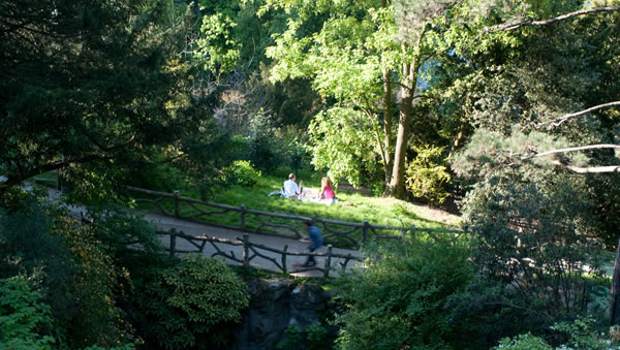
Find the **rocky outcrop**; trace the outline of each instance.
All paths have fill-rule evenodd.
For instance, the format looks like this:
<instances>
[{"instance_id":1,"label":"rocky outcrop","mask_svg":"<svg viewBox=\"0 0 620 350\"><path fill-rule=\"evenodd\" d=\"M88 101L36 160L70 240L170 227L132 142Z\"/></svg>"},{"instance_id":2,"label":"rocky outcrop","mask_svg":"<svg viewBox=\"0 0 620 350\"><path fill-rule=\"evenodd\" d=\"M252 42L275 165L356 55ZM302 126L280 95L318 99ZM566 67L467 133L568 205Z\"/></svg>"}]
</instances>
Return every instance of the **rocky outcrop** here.
<instances>
[{"instance_id":1,"label":"rocky outcrop","mask_svg":"<svg viewBox=\"0 0 620 350\"><path fill-rule=\"evenodd\" d=\"M249 290L251 297L250 306L237 332L233 349L239 350L274 349L276 345L283 337L288 327L294 325L302 330L309 326L320 322L320 316L326 309L331 296L319 286L311 284L297 284L294 280L282 279L256 279L249 283Z\"/></svg>"}]
</instances>

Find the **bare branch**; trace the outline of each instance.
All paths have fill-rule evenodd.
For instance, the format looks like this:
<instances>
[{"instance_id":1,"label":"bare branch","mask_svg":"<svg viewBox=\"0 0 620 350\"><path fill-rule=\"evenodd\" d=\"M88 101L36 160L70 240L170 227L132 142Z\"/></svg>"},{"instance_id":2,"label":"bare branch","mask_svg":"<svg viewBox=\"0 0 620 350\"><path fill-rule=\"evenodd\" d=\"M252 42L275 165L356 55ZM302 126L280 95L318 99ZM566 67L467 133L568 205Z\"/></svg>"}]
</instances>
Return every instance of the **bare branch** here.
<instances>
[{"instance_id":1,"label":"bare branch","mask_svg":"<svg viewBox=\"0 0 620 350\"><path fill-rule=\"evenodd\" d=\"M557 127L569 120L569 119L581 116L592 112L600 109L612 107L616 106L620 106L620 101L614 101L603 104L597 105L581 111L573 113L567 114L555 120L550 122L549 128Z\"/></svg>"},{"instance_id":2,"label":"bare branch","mask_svg":"<svg viewBox=\"0 0 620 350\"><path fill-rule=\"evenodd\" d=\"M563 167L575 173L582 174L606 173L620 173L620 165L605 166L585 167L580 167L569 165L563 164L558 161L552 161L553 164Z\"/></svg>"},{"instance_id":3,"label":"bare branch","mask_svg":"<svg viewBox=\"0 0 620 350\"><path fill-rule=\"evenodd\" d=\"M528 159L541 157L556 154L573 152L585 150L598 149L620 149L620 145L608 144L596 144L592 145L573 147L552 150L536 154L522 158L523 159Z\"/></svg>"},{"instance_id":4,"label":"bare branch","mask_svg":"<svg viewBox=\"0 0 620 350\"><path fill-rule=\"evenodd\" d=\"M484 32L489 33L503 31L513 31L525 26L544 26L576 17L593 14L602 13L606 13L620 11L620 6L607 6L605 7L600 7L584 10L580 10L560 15L560 16L542 20L527 20L516 22L510 22L484 28Z\"/></svg>"},{"instance_id":5,"label":"bare branch","mask_svg":"<svg viewBox=\"0 0 620 350\"><path fill-rule=\"evenodd\" d=\"M620 165L599 166L587 167L579 167L564 163L558 160L551 160L550 163L567 169L575 173L581 174L600 173L620 173ZM535 154L530 156L523 157L520 159L524 160L541 157L557 154L596 149L620 149L620 145L606 144L594 144L596 145L591 145L558 149Z\"/></svg>"}]
</instances>

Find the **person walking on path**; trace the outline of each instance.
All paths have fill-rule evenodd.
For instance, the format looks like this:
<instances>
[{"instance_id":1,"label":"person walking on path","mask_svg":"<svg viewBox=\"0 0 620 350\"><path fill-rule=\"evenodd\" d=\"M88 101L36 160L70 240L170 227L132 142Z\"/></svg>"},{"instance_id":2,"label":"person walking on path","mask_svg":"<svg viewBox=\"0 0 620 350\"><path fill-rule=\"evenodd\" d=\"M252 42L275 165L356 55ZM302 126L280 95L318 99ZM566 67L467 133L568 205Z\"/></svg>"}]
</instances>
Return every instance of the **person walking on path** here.
<instances>
[{"instance_id":1,"label":"person walking on path","mask_svg":"<svg viewBox=\"0 0 620 350\"><path fill-rule=\"evenodd\" d=\"M308 249L312 254L317 250L323 245L324 241L320 230L310 219L304 222L306 227L310 241L310 246L309 244ZM302 266L307 267L312 267L316 265L316 261L314 256L310 255L306 261Z\"/></svg>"}]
</instances>

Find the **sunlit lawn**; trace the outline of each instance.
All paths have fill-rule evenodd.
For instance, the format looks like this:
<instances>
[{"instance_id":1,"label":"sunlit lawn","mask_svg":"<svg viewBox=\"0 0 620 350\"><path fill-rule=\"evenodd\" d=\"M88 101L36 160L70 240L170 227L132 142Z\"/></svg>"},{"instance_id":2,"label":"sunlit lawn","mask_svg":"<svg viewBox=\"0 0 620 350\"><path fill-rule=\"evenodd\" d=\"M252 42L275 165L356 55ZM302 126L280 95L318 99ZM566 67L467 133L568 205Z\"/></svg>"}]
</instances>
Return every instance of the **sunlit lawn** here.
<instances>
[{"instance_id":1,"label":"sunlit lawn","mask_svg":"<svg viewBox=\"0 0 620 350\"><path fill-rule=\"evenodd\" d=\"M236 206L245 205L246 208L274 212L299 215L316 218L322 218L353 222L360 222L367 221L371 224L392 226L404 228L413 228L417 231L441 232L457 228L460 220L457 216L449 214L440 210L391 198L364 195L356 193L337 191L338 202L330 206L324 204L280 198L276 196L268 197L268 193L281 189L284 178L275 176L263 175L257 179L257 183L251 187L233 186L223 187L213 192L207 199L208 201ZM196 217L199 220L227 226L239 226L239 212L228 212ZM304 177L304 189L313 193L317 193L319 189L319 177L315 174L309 174ZM265 221L265 217L246 215L246 226L251 229L258 229ZM39 182L51 186L55 186L55 174L51 173L38 178ZM181 195L198 199L199 197L190 184L186 184L185 189L181 191ZM181 216L188 217L198 212L185 204L180 206ZM151 210L155 208L147 202L138 201L138 208ZM173 205L171 200L167 200L162 203L168 212L172 212ZM210 207L201 207L200 209L210 211ZM283 220L282 223L289 225L291 221ZM273 223L277 223L277 219L273 219ZM139 195L135 198L145 198ZM297 225L302 226L299 221Z\"/></svg>"},{"instance_id":2,"label":"sunlit lawn","mask_svg":"<svg viewBox=\"0 0 620 350\"><path fill-rule=\"evenodd\" d=\"M306 216L327 218L339 220L360 222L367 221L372 224L423 228L436 229L448 226L458 225L459 218L439 210L431 209L427 207L389 198L365 196L357 193L337 193L338 202L330 206L323 204L280 198L276 196L270 198L267 194L281 188L283 179L270 176L263 176L257 180L257 184L250 188L238 186L234 186L218 191L209 198L210 201L238 206L242 204L248 208L287 213L292 213ZM310 181L308 189L316 194L319 190L317 181Z\"/></svg>"}]
</instances>

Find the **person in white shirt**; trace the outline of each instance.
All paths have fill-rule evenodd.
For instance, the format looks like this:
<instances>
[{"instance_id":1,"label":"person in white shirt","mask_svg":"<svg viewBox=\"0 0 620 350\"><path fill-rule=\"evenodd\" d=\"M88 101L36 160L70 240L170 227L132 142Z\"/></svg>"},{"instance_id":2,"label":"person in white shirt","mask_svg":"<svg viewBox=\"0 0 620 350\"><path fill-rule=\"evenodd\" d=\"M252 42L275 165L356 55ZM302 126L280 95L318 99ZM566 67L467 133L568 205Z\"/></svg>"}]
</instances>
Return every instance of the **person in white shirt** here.
<instances>
[{"instance_id":1,"label":"person in white shirt","mask_svg":"<svg viewBox=\"0 0 620 350\"><path fill-rule=\"evenodd\" d=\"M283 196L286 198L293 198L300 199L302 194L302 188L296 184L296 176L292 173L288 175L288 180L285 181L283 185Z\"/></svg>"}]
</instances>

